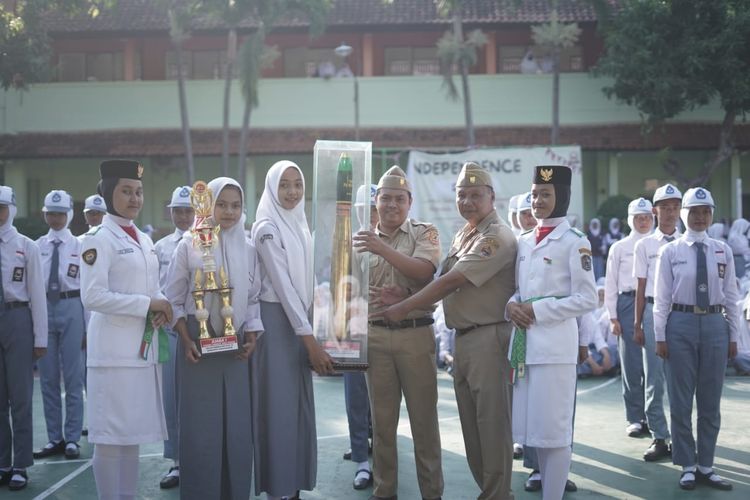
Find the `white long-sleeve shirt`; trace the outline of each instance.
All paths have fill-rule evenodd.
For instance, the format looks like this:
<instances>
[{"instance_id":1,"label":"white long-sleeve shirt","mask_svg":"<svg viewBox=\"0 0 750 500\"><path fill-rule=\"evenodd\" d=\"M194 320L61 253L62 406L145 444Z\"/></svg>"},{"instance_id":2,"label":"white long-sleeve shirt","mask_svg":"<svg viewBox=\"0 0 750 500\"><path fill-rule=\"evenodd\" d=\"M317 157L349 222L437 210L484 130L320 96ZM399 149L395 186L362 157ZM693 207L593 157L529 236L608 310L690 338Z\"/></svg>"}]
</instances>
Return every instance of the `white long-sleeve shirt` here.
<instances>
[{"instance_id":1,"label":"white long-sleeve shirt","mask_svg":"<svg viewBox=\"0 0 750 500\"><path fill-rule=\"evenodd\" d=\"M655 290L655 302L653 311L655 335L656 341L665 341L667 320L673 304L696 305L696 287L697 257L694 245L696 241L692 234L686 235L662 247L659 253L656 271ZM739 296L736 283L733 254L727 243L704 236L701 240L705 245L708 282L709 305L723 305L726 310L726 317L729 324L730 341L737 341L739 331L738 326L740 311L738 306Z\"/></svg>"},{"instance_id":2,"label":"white long-sleeve shirt","mask_svg":"<svg viewBox=\"0 0 750 500\"><path fill-rule=\"evenodd\" d=\"M646 297L653 297L657 258L660 248L668 243L667 236L677 239L681 235L678 229L671 235L666 235L657 228L651 235L638 241L635 246L634 253L633 277L637 279L646 279L646 286L645 293Z\"/></svg>"},{"instance_id":3,"label":"white long-sleeve shirt","mask_svg":"<svg viewBox=\"0 0 750 500\"><path fill-rule=\"evenodd\" d=\"M614 243L610 248L607 260L605 282L605 303L611 319L618 319L617 310L618 293L631 292L636 289L636 281L633 275L634 247L637 242L647 236L638 233L634 230L626 237Z\"/></svg>"}]
</instances>

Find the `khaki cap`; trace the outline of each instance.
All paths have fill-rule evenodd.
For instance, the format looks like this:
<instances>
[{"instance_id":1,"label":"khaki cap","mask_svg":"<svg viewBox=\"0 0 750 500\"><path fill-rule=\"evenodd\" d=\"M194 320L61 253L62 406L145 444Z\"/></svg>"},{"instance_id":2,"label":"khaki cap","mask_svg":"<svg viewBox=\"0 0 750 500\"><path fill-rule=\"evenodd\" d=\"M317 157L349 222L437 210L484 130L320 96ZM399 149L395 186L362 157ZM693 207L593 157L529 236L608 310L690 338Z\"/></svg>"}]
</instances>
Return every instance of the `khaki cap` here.
<instances>
[{"instance_id":1,"label":"khaki cap","mask_svg":"<svg viewBox=\"0 0 750 500\"><path fill-rule=\"evenodd\" d=\"M411 193L411 188L405 173L398 165L394 165L383 174L379 181L377 186L378 190L383 188L400 189Z\"/></svg>"},{"instance_id":2,"label":"khaki cap","mask_svg":"<svg viewBox=\"0 0 750 500\"><path fill-rule=\"evenodd\" d=\"M457 179L456 187L488 186L492 188L493 186L492 180L490 174L484 169L474 162L465 162Z\"/></svg>"}]
</instances>

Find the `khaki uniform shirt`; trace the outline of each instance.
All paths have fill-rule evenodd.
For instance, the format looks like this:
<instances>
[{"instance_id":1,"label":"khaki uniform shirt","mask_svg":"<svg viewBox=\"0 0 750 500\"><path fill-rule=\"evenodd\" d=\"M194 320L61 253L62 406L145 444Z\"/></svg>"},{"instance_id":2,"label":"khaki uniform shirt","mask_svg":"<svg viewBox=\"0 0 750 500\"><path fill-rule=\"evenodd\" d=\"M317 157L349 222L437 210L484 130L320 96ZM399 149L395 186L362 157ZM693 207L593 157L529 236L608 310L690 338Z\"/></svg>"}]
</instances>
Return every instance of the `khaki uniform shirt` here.
<instances>
[{"instance_id":1,"label":"khaki uniform shirt","mask_svg":"<svg viewBox=\"0 0 750 500\"><path fill-rule=\"evenodd\" d=\"M411 257L423 259L429 262L437 269L440 262L440 247L438 230L431 224L408 219L391 235L382 232L378 226L375 231L383 240L387 244L399 252ZM391 285L397 285L401 287L410 289L413 294L428 284L430 280L420 281L408 278L398 271L384 258L375 254L370 254L369 282L371 286L381 287ZM430 308L413 310L407 315L407 319L411 319L430 316L435 306L428 307ZM370 319L383 319L378 316Z\"/></svg>"},{"instance_id":2,"label":"khaki uniform shirt","mask_svg":"<svg viewBox=\"0 0 750 500\"><path fill-rule=\"evenodd\" d=\"M461 329L479 325L487 325L506 321L504 317L505 305L516 290L515 270L517 243L512 231L493 210L475 228L465 225L455 236L449 253L443 265L443 275L453 269L461 273L469 282L443 299L446 323L451 328Z\"/></svg>"}]
</instances>

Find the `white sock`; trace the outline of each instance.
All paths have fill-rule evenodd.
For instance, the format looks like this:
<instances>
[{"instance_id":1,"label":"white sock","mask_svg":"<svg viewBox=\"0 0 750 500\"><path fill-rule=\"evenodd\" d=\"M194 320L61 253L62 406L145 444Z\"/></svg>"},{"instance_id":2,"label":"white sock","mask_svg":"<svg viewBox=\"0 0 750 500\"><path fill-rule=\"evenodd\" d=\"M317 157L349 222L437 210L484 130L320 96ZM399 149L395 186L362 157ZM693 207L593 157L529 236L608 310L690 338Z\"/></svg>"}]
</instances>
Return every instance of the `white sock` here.
<instances>
[{"instance_id":1,"label":"white sock","mask_svg":"<svg viewBox=\"0 0 750 500\"><path fill-rule=\"evenodd\" d=\"M566 482L568 477L572 456L572 450L570 446L554 448L537 448L537 454L540 466L542 485L542 496L543 500L560 500L564 494Z\"/></svg>"},{"instance_id":2,"label":"white sock","mask_svg":"<svg viewBox=\"0 0 750 500\"><path fill-rule=\"evenodd\" d=\"M703 467L705 466L698 465L697 468L702 474L707 475L713 472L713 471L712 467Z\"/></svg>"},{"instance_id":3,"label":"white sock","mask_svg":"<svg viewBox=\"0 0 750 500\"><path fill-rule=\"evenodd\" d=\"M696 468L696 466L683 466L682 469L683 472L695 472Z\"/></svg>"},{"instance_id":4,"label":"white sock","mask_svg":"<svg viewBox=\"0 0 750 500\"><path fill-rule=\"evenodd\" d=\"M357 468L357 470L370 470L370 466L369 461L363 461L365 462L360 462L356 464Z\"/></svg>"},{"instance_id":5,"label":"white sock","mask_svg":"<svg viewBox=\"0 0 750 500\"><path fill-rule=\"evenodd\" d=\"M541 473L539 472L532 472L528 479L531 480L541 480Z\"/></svg>"},{"instance_id":6,"label":"white sock","mask_svg":"<svg viewBox=\"0 0 750 500\"><path fill-rule=\"evenodd\" d=\"M94 448L93 468L99 500L116 500L135 499L137 489L139 450L138 445L125 446L96 444Z\"/></svg>"}]
</instances>

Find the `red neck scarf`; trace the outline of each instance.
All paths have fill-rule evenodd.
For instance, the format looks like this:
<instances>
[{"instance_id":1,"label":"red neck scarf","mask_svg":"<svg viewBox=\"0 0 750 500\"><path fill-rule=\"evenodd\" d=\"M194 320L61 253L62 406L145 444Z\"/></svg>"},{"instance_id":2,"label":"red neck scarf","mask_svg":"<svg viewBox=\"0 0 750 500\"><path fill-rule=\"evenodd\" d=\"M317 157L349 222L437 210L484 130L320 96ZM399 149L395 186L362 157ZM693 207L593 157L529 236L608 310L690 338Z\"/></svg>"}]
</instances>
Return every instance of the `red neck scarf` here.
<instances>
[{"instance_id":1,"label":"red neck scarf","mask_svg":"<svg viewBox=\"0 0 750 500\"><path fill-rule=\"evenodd\" d=\"M554 230L556 226L539 226L535 229L536 241L537 245L547 236Z\"/></svg>"},{"instance_id":2,"label":"red neck scarf","mask_svg":"<svg viewBox=\"0 0 750 500\"><path fill-rule=\"evenodd\" d=\"M134 226L121 226L123 225L119 226L130 236L137 242L139 242L138 236Z\"/></svg>"}]
</instances>

